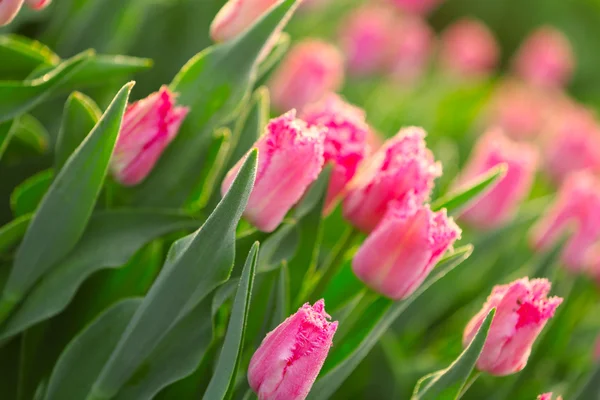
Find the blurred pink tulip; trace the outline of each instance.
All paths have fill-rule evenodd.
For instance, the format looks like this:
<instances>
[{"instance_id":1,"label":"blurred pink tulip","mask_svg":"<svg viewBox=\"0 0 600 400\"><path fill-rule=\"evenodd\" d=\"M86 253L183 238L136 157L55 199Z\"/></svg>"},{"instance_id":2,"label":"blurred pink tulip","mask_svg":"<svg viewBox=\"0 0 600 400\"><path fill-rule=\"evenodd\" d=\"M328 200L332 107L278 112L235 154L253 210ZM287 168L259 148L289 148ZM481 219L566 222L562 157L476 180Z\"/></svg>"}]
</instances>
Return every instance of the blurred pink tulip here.
<instances>
[{"instance_id":1,"label":"blurred pink tulip","mask_svg":"<svg viewBox=\"0 0 600 400\"><path fill-rule=\"evenodd\" d=\"M217 14L210 26L210 34L213 40L217 42L221 42L230 40L237 36L248 28L274 5L279 0L229 0L221 9Z\"/></svg>"},{"instance_id":2,"label":"blurred pink tulip","mask_svg":"<svg viewBox=\"0 0 600 400\"><path fill-rule=\"evenodd\" d=\"M514 68L517 75L530 83L543 86L558 87L564 86L570 79L573 71L575 62L572 47L567 37L560 31L552 27L543 27L532 33L524 42L518 52L514 61Z\"/></svg>"},{"instance_id":3,"label":"blurred pink tulip","mask_svg":"<svg viewBox=\"0 0 600 400\"><path fill-rule=\"evenodd\" d=\"M543 150L545 162L545 171L557 182L561 182L570 174L578 171L587 170L600 173L600 125L594 114L582 106L564 105L566 106L554 113L547 125L547 134L543 139Z\"/></svg>"},{"instance_id":4,"label":"blurred pink tulip","mask_svg":"<svg viewBox=\"0 0 600 400\"><path fill-rule=\"evenodd\" d=\"M495 39L491 31L482 23L473 19L463 19L454 23L443 32L441 38L441 59L442 67L451 74L463 78L467 79L484 77L492 73L498 63L499 55L499 49Z\"/></svg>"},{"instance_id":5,"label":"blurred pink tulip","mask_svg":"<svg viewBox=\"0 0 600 400\"><path fill-rule=\"evenodd\" d=\"M343 213L345 218L362 231L371 232L384 216L390 203L394 201L402 201L411 191L415 196L417 202L422 202L428 198L433 187L433 180L441 175L441 164L434 161L433 153L426 147L425 139L426 133L423 129L415 127L403 128L395 137L386 141L381 148L365 160L354 177L347 186L347 195L343 203Z\"/></svg>"},{"instance_id":6,"label":"blurred pink tulip","mask_svg":"<svg viewBox=\"0 0 600 400\"><path fill-rule=\"evenodd\" d=\"M381 5L367 5L352 11L342 23L340 33L341 48L345 56L349 71L352 75L366 75L381 72L386 69L393 40L394 26L397 21L393 11Z\"/></svg>"},{"instance_id":7,"label":"blurred pink tulip","mask_svg":"<svg viewBox=\"0 0 600 400\"><path fill-rule=\"evenodd\" d=\"M490 310L496 307L496 313L491 326L483 349L477 362L478 369L491 375L502 376L518 372L524 368L530 354L532 345L548 320L554 315L556 309L561 303L563 299L558 297L547 297L551 288L550 282L545 279L534 279L522 278L509 284L495 286L480 312L469 322L464 331L463 343L465 347L470 343Z\"/></svg>"},{"instance_id":8,"label":"blurred pink tulip","mask_svg":"<svg viewBox=\"0 0 600 400\"><path fill-rule=\"evenodd\" d=\"M434 213L428 205L422 205L417 202L413 195L409 193L402 202L392 201L384 217L363 243L352 261L352 268L357 277L372 289L394 300L404 299L411 295L422 283L442 256L460 236L461 231L451 218L447 217L445 209Z\"/></svg>"},{"instance_id":9,"label":"blurred pink tulip","mask_svg":"<svg viewBox=\"0 0 600 400\"><path fill-rule=\"evenodd\" d=\"M424 14L428 13L438 6L443 0L390 0L395 4L403 11L409 13Z\"/></svg>"},{"instance_id":10,"label":"blurred pink tulip","mask_svg":"<svg viewBox=\"0 0 600 400\"><path fill-rule=\"evenodd\" d=\"M513 142L498 129L491 129L479 138L456 186L467 185L495 166L504 163L507 167L506 175L498 180L494 187L478 199L461 215L461 219L480 229L493 229L506 222L513 216L516 210L529 193L534 179L538 161L538 152L531 144Z\"/></svg>"},{"instance_id":11,"label":"blurred pink tulip","mask_svg":"<svg viewBox=\"0 0 600 400\"><path fill-rule=\"evenodd\" d=\"M307 104L318 101L327 93L334 92L341 87L344 79L343 62L343 57L337 48L326 42L314 39L307 39L295 45L281 63L269 84L273 106L279 110L288 110L294 108L301 109Z\"/></svg>"},{"instance_id":12,"label":"blurred pink tulip","mask_svg":"<svg viewBox=\"0 0 600 400\"><path fill-rule=\"evenodd\" d=\"M14 19L24 3L28 5L31 9L36 10L40 10L44 8L50 4L51 0L0 0L0 27L8 24Z\"/></svg>"},{"instance_id":13,"label":"blurred pink tulip","mask_svg":"<svg viewBox=\"0 0 600 400\"><path fill-rule=\"evenodd\" d=\"M252 148L258 148L258 166L256 179L244 215L255 227L262 231L271 232L280 224L288 211L302 196L309 185L315 180L322 169L324 161L324 151L325 129L321 127L308 127L305 122L296 118L296 112L293 110L270 121L263 136L259 138ZM221 189L223 195L228 191L243 162L245 156L227 173Z\"/></svg>"},{"instance_id":14,"label":"blurred pink tulip","mask_svg":"<svg viewBox=\"0 0 600 400\"><path fill-rule=\"evenodd\" d=\"M338 323L328 321L331 317L324 311L324 300L319 300L311 307L307 302L296 313L289 317L266 336L252 357L248 370L248 379L250 386L257 395L259 400L302 400L306 398L326 358L332 343L332 339L337 329Z\"/></svg>"},{"instance_id":15,"label":"blurred pink tulip","mask_svg":"<svg viewBox=\"0 0 600 400\"><path fill-rule=\"evenodd\" d=\"M532 243L535 248L541 250L549 250L565 233L570 233L571 237L565 246L562 259L568 268L576 272L584 268L586 264L587 253L595 242L600 239L600 179L587 172L580 172L568 176L562 185L554 202L544 213L540 219L532 229L531 236Z\"/></svg>"},{"instance_id":16,"label":"blurred pink tulip","mask_svg":"<svg viewBox=\"0 0 600 400\"><path fill-rule=\"evenodd\" d=\"M417 80L425 71L433 53L435 34L424 19L414 16L405 16L398 21L392 34L393 38L391 53L390 64L391 73L394 78L403 83L411 83Z\"/></svg>"},{"instance_id":17,"label":"blurred pink tulip","mask_svg":"<svg viewBox=\"0 0 600 400\"><path fill-rule=\"evenodd\" d=\"M537 400L552 400L553 394L554 393L550 392L548 393L540 394L537 398ZM555 399L558 400L562 400L562 396L559 396Z\"/></svg>"},{"instance_id":18,"label":"blurred pink tulip","mask_svg":"<svg viewBox=\"0 0 600 400\"><path fill-rule=\"evenodd\" d=\"M335 205L337 199L356 172L358 167L368 152L367 138L369 127L365 120L365 115L363 110L347 103L335 93L329 93L320 102L314 103L306 107L301 115L301 119L307 122L308 126L320 126L326 128L325 149L324 153L325 163L332 162L334 165L325 202L325 213L330 212Z\"/></svg>"},{"instance_id":19,"label":"blurred pink tulip","mask_svg":"<svg viewBox=\"0 0 600 400\"><path fill-rule=\"evenodd\" d=\"M162 86L160 90L130 105L125 112L119 135L111 161L111 170L116 180L127 186L135 185L142 181L150 172L169 143L175 138L184 119L189 111L187 107L176 106L176 94L170 91L167 86Z\"/></svg>"}]
</instances>

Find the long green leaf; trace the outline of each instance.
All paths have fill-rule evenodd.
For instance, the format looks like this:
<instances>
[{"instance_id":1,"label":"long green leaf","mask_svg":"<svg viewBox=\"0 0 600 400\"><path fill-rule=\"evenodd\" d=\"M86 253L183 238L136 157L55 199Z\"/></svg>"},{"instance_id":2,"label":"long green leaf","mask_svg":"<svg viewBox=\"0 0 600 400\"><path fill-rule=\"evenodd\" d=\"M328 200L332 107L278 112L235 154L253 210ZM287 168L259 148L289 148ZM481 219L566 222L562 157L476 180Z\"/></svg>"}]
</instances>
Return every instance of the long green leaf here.
<instances>
[{"instance_id":1,"label":"long green leaf","mask_svg":"<svg viewBox=\"0 0 600 400\"><path fill-rule=\"evenodd\" d=\"M395 320L414 300L428 289L431 285L469 257L472 252L472 246L466 246L456 250L452 255L441 260L432 274L418 290L406 300L397 302L382 298L374 302L363 315L362 319L357 322L356 326L360 327L352 336L348 336L341 344L336 344L334 339L334 346L324 366L324 375L319 378L314 385L307 399L314 400L329 399L365 357Z\"/></svg>"},{"instance_id":2,"label":"long green leaf","mask_svg":"<svg viewBox=\"0 0 600 400\"><path fill-rule=\"evenodd\" d=\"M0 59L2 62L0 65L0 79L5 80L18 80L23 79L32 71L40 65L51 66L59 63L60 59L54 52L41 43L18 35L0 35Z\"/></svg>"},{"instance_id":3,"label":"long green leaf","mask_svg":"<svg viewBox=\"0 0 600 400\"><path fill-rule=\"evenodd\" d=\"M44 154L48 149L49 135L44 126L34 117L28 114L23 114L18 118L18 122L14 132L14 139L16 143L22 145L35 154Z\"/></svg>"},{"instance_id":4,"label":"long green leaf","mask_svg":"<svg viewBox=\"0 0 600 400\"><path fill-rule=\"evenodd\" d=\"M25 215L15 219L9 223L1 227L0 228L0 254L8 250L17 244L23 237L31 220L32 215Z\"/></svg>"},{"instance_id":5,"label":"long green leaf","mask_svg":"<svg viewBox=\"0 0 600 400\"><path fill-rule=\"evenodd\" d=\"M233 389L242 353L245 331L250 304L258 253L258 242L252 248L249 254L241 276L233 305L233 309L231 315L222 349L211 380L203 398L207 400L218 399L226 399Z\"/></svg>"},{"instance_id":6,"label":"long green leaf","mask_svg":"<svg viewBox=\"0 0 600 400\"><path fill-rule=\"evenodd\" d=\"M11 195L10 200L11 208L16 218L17 217L34 212L38 206L51 184L55 173L51 170L44 170L32 176L15 188Z\"/></svg>"},{"instance_id":7,"label":"long green leaf","mask_svg":"<svg viewBox=\"0 0 600 400\"><path fill-rule=\"evenodd\" d=\"M84 231L90 217L108 169L108 165L118 134L129 94L133 83L128 83L118 93L100 121L73 155L69 159L48 190L31 222L16 256L14 265L2 295L0 303L0 321L4 320L12 309L24 296L28 289L74 247Z\"/></svg>"},{"instance_id":8,"label":"long green leaf","mask_svg":"<svg viewBox=\"0 0 600 400\"><path fill-rule=\"evenodd\" d=\"M416 385L412 398L414 400L432 400L444 398L455 399L457 398L469 376L473 370L483 348L496 310L492 309L483 321L472 341L463 352L448 368L422 378Z\"/></svg>"},{"instance_id":9,"label":"long green leaf","mask_svg":"<svg viewBox=\"0 0 600 400\"><path fill-rule=\"evenodd\" d=\"M571 396L570 399L575 400L600 400L600 364L598 364L591 373L589 378L587 380L572 398Z\"/></svg>"},{"instance_id":10,"label":"long green leaf","mask_svg":"<svg viewBox=\"0 0 600 400\"><path fill-rule=\"evenodd\" d=\"M84 281L95 272L102 269L121 267L144 245L154 239L172 231L195 228L198 226L198 222L187 216L174 212L139 210L123 210L99 212L94 214L83 236L73 251L35 285L23 301L0 329L0 341L16 334L39 322L56 315L66 307Z\"/></svg>"},{"instance_id":11,"label":"long green leaf","mask_svg":"<svg viewBox=\"0 0 600 400\"><path fill-rule=\"evenodd\" d=\"M140 366L174 324L191 310L210 292L229 278L234 258L235 230L247 202L254 183L257 161L257 151L253 151L248 156L227 194L199 230L175 243L168 256L165 266L129 325L93 387L89 399L105 399L113 397Z\"/></svg>"},{"instance_id":12,"label":"long green leaf","mask_svg":"<svg viewBox=\"0 0 600 400\"><path fill-rule=\"evenodd\" d=\"M223 125L238 113L249 94L256 75L257 61L268 39L285 24L295 9L297 0L282 0L245 32L234 40L207 49L193 57L179 72L170 86L173 91L179 93L178 102L191 108L176 138L168 147L147 179L134 190L134 198L137 203L156 206L179 206L189 198L191 191L198 185L198 172L203 169L211 136L214 129Z\"/></svg>"},{"instance_id":13,"label":"long green leaf","mask_svg":"<svg viewBox=\"0 0 600 400\"><path fill-rule=\"evenodd\" d=\"M18 122L19 120L16 119L12 120L0 121L0 160L1 160L17 128Z\"/></svg>"}]
</instances>

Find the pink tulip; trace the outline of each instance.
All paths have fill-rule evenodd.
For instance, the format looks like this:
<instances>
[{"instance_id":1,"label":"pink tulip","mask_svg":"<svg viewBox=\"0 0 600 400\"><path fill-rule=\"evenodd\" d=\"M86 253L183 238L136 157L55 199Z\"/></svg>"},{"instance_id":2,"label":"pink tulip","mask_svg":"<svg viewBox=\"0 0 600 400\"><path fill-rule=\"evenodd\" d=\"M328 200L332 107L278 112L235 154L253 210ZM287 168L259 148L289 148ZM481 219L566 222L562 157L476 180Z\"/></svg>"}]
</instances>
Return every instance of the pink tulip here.
<instances>
[{"instance_id":1,"label":"pink tulip","mask_svg":"<svg viewBox=\"0 0 600 400\"><path fill-rule=\"evenodd\" d=\"M415 81L424 73L433 52L435 34L424 19L418 17L404 16L397 24L392 34L394 39L392 44L391 59L391 70L393 77L403 83L411 83Z\"/></svg>"},{"instance_id":2,"label":"pink tulip","mask_svg":"<svg viewBox=\"0 0 600 400\"><path fill-rule=\"evenodd\" d=\"M563 109L556 111L548 123L547 134L544 138L543 149L545 161L545 171L557 182L561 182L569 175L577 171L588 170L596 173L600 172L600 124L592 112L579 105L565 105Z\"/></svg>"},{"instance_id":3,"label":"pink tulip","mask_svg":"<svg viewBox=\"0 0 600 400\"><path fill-rule=\"evenodd\" d=\"M532 229L531 236L533 246L539 250L548 250L567 232L572 233L570 238L565 247L562 258L566 266L573 271L579 271L586 266L586 254L594 243L600 239L600 179L587 172L580 172L571 175L565 180L560 189L557 198Z\"/></svg>"},{"instance_id":4,"label":"pink tulip","mask_svg":"<svg viewBox=\"0 0 600 400\"><path fill-rule=\"evenodd\" d=\"M331 317L324 311L324 300L319 300L312 306L307 303L272 331L268 333L251 359L248 370L248 379L250 386L258 396L258 400L301 400L306 398L328 354L338 323L328 321Z\"/></svg>"},{"instance_id":5,"label":"pink tulip","mask_svg":"<svg viewBox=\"0 0 600 400\"><path fill-rule=\"evenodd\" d=\"M219 11L210 26L210 34L213 40L217 42L221 42L230 40L249 28L253 24L275 4L279 1L277 0L229 0Z\"/></svg>"},{"instance_id":6,"label":"pink tulip","mask_svg":"<svg viewBox=\"0 0 600 400\"><path fill-rule=\"evenodd\" d=\"M547 297L550 291L551 285L547 279L534 279L522 278L508 284L495 286L482 309L467 325L464 332L463 343L465 347L470 343L486 316L492 308L496 308L496 313L489 331L482 351L477 362L478 369L491 375L502 376L518 372L524 368L530 354L532 345L548 320L554 315L556 309L561 303L563 299L558 297Z\"/></svg>"},{"instance_id":7,"label":"pink tulip","mask_svg":"<svg viewBox=\"0 0 600 400\"><path fill-rule=\"evenodd\" d=\"M556 29L551 27L544 27L535 31L528 37L519 50L514 61L514 68L517 74L525 80L534 84L542 86L561 87L565 85L571 77L574 67L574 57L570 42L564 34Z\"/></svg>"},{"instance_id":8,"label":"pink tulip","mask_svg":"<svg viewBox=\"0 0 600 400\"><path fill-rule=\"evenodd\" d=\"M528 195L534 179L538 161L538 155L535 147L526 143L513 142L498 129L490 129L477 142L471 156L459 178L459 186L468 184L499 164L506 164L507 168L506 175L498 180L494 187L476 201L461 215L461 219L480 229L493 229L504 223L512 217L518 207Z\"/></svg>"},{"instance_id":9,"label":"pink tulip","mask_svg":"<svg viewBox=\"0 0 600 400\"><path fill-rule=\"evenodd\" d=\"M345 217L355 226L365 232L371 232L384 216L390 203L395 200L402 201L411 191L415 196L415 202L422 202L428 198L433 187L433 180L441 175L441 164L434 161L433 153L426 147L425 139L426 133L422 128L410 127L401 130L394 138L387 140L381 148L366 159L348 185L346 197L343 204L343 212Z\"/></svg>"},{"instance_id":10,"label":"pink tulip","mask_svg":"<svg viewBox=\"0 0 600 400\"><path fill-rule=\"evenodd\" d=\"M0 27L8 24L14 19L21 8L24 2L33 10L40 10L44 8L50 4L51 0L0 0Z\"/></svg>"},{"instance_id":11,"label":"pink tulip","mask_svg":"<svg viewBox=\"0 0 600 400\"><path fill-rule=\"evenodd\" d=\"M443 0L390 0L395 4L403 11L408 13L423 14L428 13L438 6Z\"/></svg>"},{"instance_id":12,"label":"pink tulip","mask_svg":"<svg viewBox=\"0 0 600 400\"><path fill-rule=\"evenodd\" d=\"M355 9L342 23L340 34L340 42L350 73L354 75L366 75L380 72L386 69L390 53L390 47L393 41L393 30L396 19L394 13L387 8L380 5L368 5Z\"/></svg>"},{"instance_id":13,"label":"pink tulip","mask_svg":"<svg viewBox=\"0 0 600 400\"><path fill-rule=\"evenodd\" d=\"M462 19L448 27L442 34L441 41L441 62L443 67L451 74L464 78L478 78L487 76L493 71L497 64L499 57L499 49L495 39L491 31L482 23L476 20L470 19Z\"/></svg>"},{"instance_id":14,"label":"pink tulip","mask_svg":"<svg viewBox=\"0 0 600 400\"><path fill-rule=\"evenodd\" d=\"M259 138L252 148L258 148L258 166L256 180L243 216L261 231L271 232L279 225L292 206L297 203L309 185L315 180L322 169L324 161L324 151L325 129L321 127L308 127L304 121L295 118L297 112L293 110L281 116L271 120L267 126L265 134ZM243 158L228 173L222 185L222 193L226 194L243 162Z\"/></svg>"},{"instance_id":15,"label":"pink tulip","mask_svg":"<svg viewBox=\"0 0 600 400\"><path fill-rule=\"evenodd\" d=\"M537 398L537 400L552 400L553 394L554 393L550 392L548 393L540 394ZM562 396L559 396L555 399L558 400L562 400Z\"/></svg>"},{"instance_id":16,"label":"pink tulip","mask_svg":"<svg viewBox=\"0 0 600 400\"><path fill-rule=\"evenodd\" d=\"M171 92L166 86L162 86L160 90L130 105L125 112L120 132L111 161L111 168L114 178L124 185L129 186L137 184L143 180L150 172L167 146L176 136L183 121L189 110L187 107L176 106L176 94Z\"/></svg>"},{"instance_id":17,"label":"pink tulip","mask_svg":"<svg viewBox=\"0 0 600 400\"><path fill-rule=\"evenodd\" d=\"M364 111L347 103L336 94L330 93L321 101L307 106L300 117L310 126L320 126L326 128L325 149L324 153L325 163L332 162L334 165L325 202L325 212L327 213L331 211L337 199L350 180L354 176L359 165L368 152L367 138L369 127L366 123Z\"/></svg>"},{"instance_id":18,"label":"pink tulip","mask_svg":"<svg viewBox=\"0 0 600 400\"><path fill-rule=\"evenodd\" d=\"M273 106L280 110L288 110L294 108L301 109L306 105L317 101L330 92L334 92L341 87L344 78L343 63L343 57L337 48L326 42L314 39L308 39L297 44L292 48L275 73L269 84Z\"/></svg>"},{"instance_id":19,"label":"pink tulip","mask_svg":"<svg viewBox=\"0 0 600 400\"><path fill-rule=\"evenodd\" d=\"M411 193L401 202L392 201L385 216L360 247L352 262L352 267L358 278L375 291L395 300L405 299L419 287L445 252L460 238L461 231L451 218L447 217L445 210L433 212L428 205L420 205Z\"/></svg>"},{"instance_id":20,"label":"pink tulip","mask_svg":"<svg viewBox=\"0 0 600 400\"><path fill-rule=\"evenodd\" d=\"M40 10L48 6L51 2L51 0L25 0L25 2L31 9L36 10Z\"/></svg>"}]
</instances>

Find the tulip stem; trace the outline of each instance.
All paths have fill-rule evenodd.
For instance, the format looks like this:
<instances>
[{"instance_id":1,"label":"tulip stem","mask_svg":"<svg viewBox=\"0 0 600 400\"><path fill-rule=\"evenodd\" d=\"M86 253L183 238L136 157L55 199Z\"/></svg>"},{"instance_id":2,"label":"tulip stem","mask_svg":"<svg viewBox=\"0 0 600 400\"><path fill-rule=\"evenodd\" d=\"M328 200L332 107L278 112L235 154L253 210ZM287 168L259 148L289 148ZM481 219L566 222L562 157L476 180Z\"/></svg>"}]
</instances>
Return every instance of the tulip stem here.
<instances>
[{"instance_id":1,"label":"tulip stem","mask_svg":"<svg viewBox=\"0 0 600 400\"><path fill-rule=\"evenodd\" d=\"M327 259L324 265L319 270L320 273L316 283L307 298L311 301L316 301L321 297L330 281L337 273L343 264L344 257L360 232L354 227L348 228Z\"/></svg>"},{"instance_id":2,"label":"tulip stem","mask_svg":"<svg viewBox=\"0 0 600 400\"><path fill-rule=\"evenodd\" d=\"M475 371L464 385L456 399L460 399L468 390L473 384L481 375L482 373L479 371Z\"/></svg>"}]
</instances>

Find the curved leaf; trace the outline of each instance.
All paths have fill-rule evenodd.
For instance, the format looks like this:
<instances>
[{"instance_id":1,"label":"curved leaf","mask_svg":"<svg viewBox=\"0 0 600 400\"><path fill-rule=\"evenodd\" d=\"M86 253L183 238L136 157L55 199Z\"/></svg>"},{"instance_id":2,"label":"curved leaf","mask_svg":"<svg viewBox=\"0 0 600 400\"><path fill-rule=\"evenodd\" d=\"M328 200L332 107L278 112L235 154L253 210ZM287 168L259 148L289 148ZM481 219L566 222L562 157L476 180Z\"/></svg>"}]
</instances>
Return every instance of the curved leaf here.
<instances>
[{"instance_id":1,"label":"curved leaf","mask_svg":"<svg viewBox=\"0 0 600 400\"><path fill-rule=\"evenodd\" d=\"M0 59L2 62L0 65L0 79L5 80L19 80L23 79L32 71L41 65L50 66L60 63L60 58L46 46L41 43L21 36L8 34L10 35L0 35Z\"/></svg>"},{"instance_id":2,"label":"curved leaf","mask_svg":"<svg viewBox=\"0 0 600 400\"><path fill-rule=\"evenodd\" d=\"M17 244L23 237L32 218L32 215L24 215L20 217L15 219L9 223L1 227L0 228L0 254L8 250Z\"/></svg>"},{"instance_id":3,"label":"curved leaf","mask_svg":"<svg viewBox=\"0 0 600 400\"><path fill-rule=\"evenodd\" d=\"M11 195L10 200L11 208L16 218L17 217L34 212L38 206L51 184L54 176L53 170L44 170L32 176L15 188Z\"/></svg>"},{"instance_id":4,"label":"curved leaf","mask_svg":"<svg viewBox=\"0 0 600 400\"><path fill-rule=\"evenodd\" d=\"M279 37L275 45L267 57L260 63L257 74L258 78L257 83L261 84L266 81L270 74L276 67L287 52L290 46L291 39L289 34L283 32Z\"/></svg>"},{"instance_id":5,"label":"curved leaf","mask_svg":"<svg viewBox=\"0 0 600 400\"><path fill-rule=\"evenodd\" d=\"M34 151L35 153L42 154L46 152L48 148L49 139L49 135L44 126L34 117L28 114L24 114L18 118L18 122L14 134L14 140L17 141L29 149Z\"/></svg>"}]
</instances>

